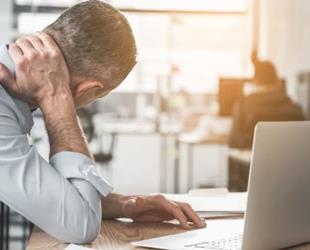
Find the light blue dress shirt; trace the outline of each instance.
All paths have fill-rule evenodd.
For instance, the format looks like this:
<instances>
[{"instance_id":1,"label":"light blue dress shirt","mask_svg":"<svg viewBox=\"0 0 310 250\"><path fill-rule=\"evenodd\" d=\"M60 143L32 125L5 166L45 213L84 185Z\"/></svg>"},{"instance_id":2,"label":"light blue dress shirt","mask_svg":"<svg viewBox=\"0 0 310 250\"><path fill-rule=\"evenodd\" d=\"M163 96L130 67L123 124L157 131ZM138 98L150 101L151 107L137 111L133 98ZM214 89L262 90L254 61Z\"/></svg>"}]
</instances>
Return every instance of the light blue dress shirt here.
<instances>
[{"instance_id":1,"label":"light blue dress shirt","mask_svg":"<svg viewBox=\"0 0 310 250\"><path fill-rule=\"evenodd\" d=\"M66 151L57 153L48 162L42 158L33 145L29 145L27 134L29 134L33 124L31 110L26 103L10 96L0 84L0 200L18 212L30 221L54 237L65 242L78 243L88 243L95 239L100 229L101 223L101 195L105 196L113 189L104 179L97 175L93 161L85 155L79 153ZM15 73L15 68L7 49L5 45L0 47L0 62L8 67L11 72Z\"/></svg>"}]
</instances>

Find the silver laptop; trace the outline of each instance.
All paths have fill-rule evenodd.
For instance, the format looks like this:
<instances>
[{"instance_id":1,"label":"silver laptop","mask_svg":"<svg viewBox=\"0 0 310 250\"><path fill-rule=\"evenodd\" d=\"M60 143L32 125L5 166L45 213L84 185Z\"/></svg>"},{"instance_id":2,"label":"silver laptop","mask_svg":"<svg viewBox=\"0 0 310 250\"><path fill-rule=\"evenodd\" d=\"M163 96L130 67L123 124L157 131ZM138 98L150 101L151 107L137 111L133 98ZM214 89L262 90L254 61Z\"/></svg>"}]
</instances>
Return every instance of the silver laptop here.
<instances>
[{"instance_id":1,"label":"silver laptop","mask_svg":"<svg viewBox=\"0 0 310 250\"><path fill-rule=\"evenodd\" d=\"M208 222L207 228L192 231L180 234L151 239L134 243L135 245L163 249L224 250L228 249L257 250L281 249L305 243L310 241L310 122L270 122L266 123L260 123L256 126L249 181L247 208L244 220L225 220Z\"/></svg>"}]
</instances>

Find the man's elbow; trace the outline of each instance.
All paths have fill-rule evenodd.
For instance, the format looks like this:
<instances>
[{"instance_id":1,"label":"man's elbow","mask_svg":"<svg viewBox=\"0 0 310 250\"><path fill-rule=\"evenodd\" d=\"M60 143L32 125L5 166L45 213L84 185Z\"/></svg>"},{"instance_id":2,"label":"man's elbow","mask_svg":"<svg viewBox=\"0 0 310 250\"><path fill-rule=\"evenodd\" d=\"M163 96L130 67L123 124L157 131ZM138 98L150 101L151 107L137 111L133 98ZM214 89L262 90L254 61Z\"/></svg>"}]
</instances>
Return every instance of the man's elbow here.
<instances>
[{"instance_id":1,"label":"man's elbow","mask_svg":"<svg viewBox=\"0 0 310 250\"><path fill-rule=\"evenodd\" d=\"M81 244L88 244L93 242L97 237L99 233L99 231L92 231L86 235L82 235L75 237L75 240L73 241L68 242L68 243Z\"/></svg>"},{"instance_id":2,"label":"man's elbow","mask_svg":"<svg viewBox=\"0 0 310 250\"><path fill-rule=\"evenodd\" d=\"M60 226L59 224L55 227L53 231L46 231L57 239L66 243L83 244L88 244L94 241L97 237L100 231L101 227L101 219L91 211L89 209L88 211L84 210L85 211L77 210L75 215L70 217L71 218L66 221L70 223L66 223Z\"/></svg>"},{"instance_id":3,"label":"man's elbow","mask_svg":"<svg viewBox=\"0 0 310 250\"><path fill-rule=\"evenodd\" d=\"M82 244L88 244L94 241L97 237L100 232L101 226L101 221L97 220L95 221L93 221L86 226L86 228L80 228L76 234L74 238L74 241L69 243Z\"/></svg>"}]
</instances>

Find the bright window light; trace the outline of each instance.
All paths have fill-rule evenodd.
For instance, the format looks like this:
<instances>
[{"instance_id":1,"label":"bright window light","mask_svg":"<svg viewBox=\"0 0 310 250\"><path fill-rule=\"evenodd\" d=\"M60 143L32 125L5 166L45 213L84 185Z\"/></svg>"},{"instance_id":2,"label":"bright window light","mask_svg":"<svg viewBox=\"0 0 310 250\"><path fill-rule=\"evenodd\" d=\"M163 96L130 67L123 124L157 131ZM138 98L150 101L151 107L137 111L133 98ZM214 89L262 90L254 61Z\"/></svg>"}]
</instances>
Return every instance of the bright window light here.
<instances>
[{"instance_id":1,"label":"bright window light","mask_svg":"<svg viewBox=\"0 0 310 250\"><path fill-rule=\"evenodd\" d=\"M140 9L146 9L169 10L187 10L208 11L213 12L211 11L219 12L217 11L226 12L235 12L246 11L247 7L247 0L158 0L154 1L144 0L111 0L110 2L115 5L119 7L127 8Z\"/></svg>"},{"instance_id":2,"label":"bright window light","mask_svg":"<svg viewBox=\"0 0 310 250\"><path fill-rule=\"evenodd\" d=\"M234 12L241 12L246 11L247 7L247 0L153 0L155 1L147 0L105 0L108 2L119 8L137 9L154 10L184 10L195 11ZM82 0L16 0L16 3L22 5L26 4L36 6L42 5L43 6L70 6L77 3L82 2Z\"/></svg>"}]
</instances>

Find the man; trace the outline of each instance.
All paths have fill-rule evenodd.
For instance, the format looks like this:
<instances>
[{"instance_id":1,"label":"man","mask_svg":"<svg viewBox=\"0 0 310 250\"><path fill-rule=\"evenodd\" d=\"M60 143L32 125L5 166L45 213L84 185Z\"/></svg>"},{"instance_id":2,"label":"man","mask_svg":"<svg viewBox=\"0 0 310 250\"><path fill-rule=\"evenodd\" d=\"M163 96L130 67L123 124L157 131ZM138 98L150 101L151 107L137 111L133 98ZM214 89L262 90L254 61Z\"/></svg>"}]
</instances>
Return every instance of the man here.
<instances>
[{"instance_id":1,"label":"man","mask_svg":"<svg viewBox=\"0 0 310 250\"><path fill-rule=\"evenodd\" d=\"M92 0L74 6L63 13L54 23L32 36L21 38L8 46L1 46L0 52L0 199L42 229L56 238L65 242L86 243L93 241L99 232L102 218L128 217L136 221L162 221L176 218L184 228L190 228L188 222L192 222L198 227L205 227L204 223L187 204L169 201L160 195L150 196L127 196L111 193L112 187L103 179L96 174L94 163L76 114L76 107L83 106L107 94L125 78L135 64L136 54L135 42L129 25L122 14L106 3ZM50 162L46 161L39 155L34 146L28 144L28 135L33 124L31 112L38 107L43 113L50 144Z\"/></svg>"},{"instance_id":2,"label":"man","mask_svg":"<svg viewBox=\"0 0 310 250\"><path fill-rule=\"evenodd\" d=\"M293 102L287 95L285 91L285 88L279 79L277 71L274 65L268 61L262 61L257 57L257 53L254 51L252 55L252 60L254 67L254 77L252 82L246 84L243 88L243 96L234 108L232 129L230 136L230 146L237 148L251 148L252 146L255 126L260 121L299 121L304 120L304 116L301 107Z\"/></svg>"}]
</instances>

